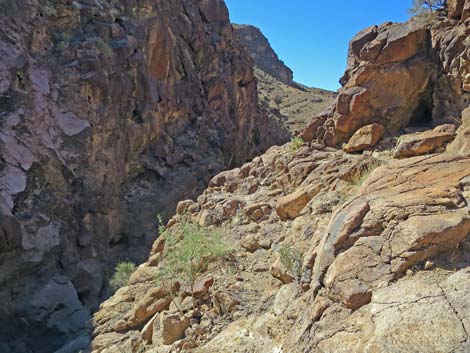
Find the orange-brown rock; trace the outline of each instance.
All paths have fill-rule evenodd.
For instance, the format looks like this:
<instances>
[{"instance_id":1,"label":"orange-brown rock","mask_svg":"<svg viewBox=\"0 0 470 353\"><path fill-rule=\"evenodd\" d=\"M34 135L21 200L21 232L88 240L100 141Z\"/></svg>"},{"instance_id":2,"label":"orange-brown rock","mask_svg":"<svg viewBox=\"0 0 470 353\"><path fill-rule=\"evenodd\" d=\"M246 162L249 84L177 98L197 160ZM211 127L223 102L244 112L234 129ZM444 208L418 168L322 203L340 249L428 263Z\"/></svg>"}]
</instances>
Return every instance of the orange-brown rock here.
<instances>
[{"instance_id":1,"label":"orange-brown rock","mask_svg":"<svg viewBox=\"0 0 470 353\"><path fill-rule=\"evenodd\" d=\"M238 298L232 293L225 291L218 291L214 293L214 304L217 312L221 315L235 311L237 306L242 303L239 298Z\"/></svg>"},{"instance_id":2,"label":"orange-brown rock","mask_svg":"<svg viewBox=\"0 0 470 353\"><path fill-rule=\"evenodd\" d=\"M316 141L329 146L338 146L347 142L359 128L374 123L378 123L384 126L387 133L395 133L410 125L421 125L427 122L428 126L452 122L459 117L468 102L470 82L467 77L470 73L466 51L467 45L465 41L470 33L470 29L463 22L457 23L440 17L434 27L416 18L410 20L403 24L389 23L370 27L360 32L350 42L348 57L348 67L341 81L342 85L336 103L330 112L313 118L301 135L308 141ZM463 2L459 1L458 8L463 8Z\"/></svg>"},{"instance_id":3,"label":"orange-brown rock","mask_svg":"<svg viewBox=\"0 0 470 353\"><path fill-rule=\"evenodd\" d=\"M356 131L349 141L343 148L343 150L350 153L353 152L363 151L371 148L375 146L383 136L385 132L384 127L380 124L371 124L363 127Z\"/></svg>"},{"instance_id":4,"label":"orange-brown rock","mask_svg":"<svg viewBox=\"0 0 470 353\"><path fill-rule=\"evenodd\" d=\"M291 270L286 268L279 257L275 260L275 261L271 266L270 268L270 272L272 276L278 279L283 283L285 284L292 283L295 279L295 274L294 274L290 271Z\"/></svg>"},{"instance_id":5,"label":"orange-brown rock","mask_svg":"<svg viewBox=\"0 0 470 353\"><path fill-rule=\"evenodd\" d=\"M168 291L162 288L154 288L147 293L142 299L135 303L133 308L129 314L127 321L128 327L132 328L138 326L147 322L150 317L154 316L158 312L168 309L172 299L170 296Z\"/></svg>"},{"instance_id":6,"label":"orange-brown rock","mask_svg":"<svg viewBox=\"0 0 470 353\"><path fill-rule=\"evenodd\" d=\"M467 29L461 22L436 16L435 24L413 23L374 26L360 33L351 43L349 69L340 100L333 111L309 126L317 141L307 142L295 151L290 144L274 147L241 167L224 173L213 181L184 216L175 215L172 229L176 232L184 222L205 220L206 227L219 227L224 239L235 247L233 254L223 261L207 265L207 276L215 277L212 293L233 294L240 302L231 315L217 315L219 301L213 295L195 302L196 307L186 313L191 316L185 339L197 337L195 353L254 352L342 352L355 353L401 351L425 353L446 352L467 352L469 345L467 323L470 319L467 296L470 289L470 216L468 210L470 198L470 172L468 111L461 112L468 106L468 95L461 89L466 71ZM356 132L360 127L377 123L399 135L404 127L408 131L424 130L423 125L435 126L441 121L446 123L425 134L454 135L457 126L456 140L432 155L393 159L388 137L374 153L351 154L315 142L335 141L339 133ZM142 283L132 283L104 304L95 317L93 348L104 353L104 343L113 349L125 349L139 341L140 333L136 327L124 333L114 330L122 324L119 319L132 311L133 302L144 296L150 282L142 275ZM263 207L274 209L287 199L291 197L293 213L282 218L275 212L263 214ZM421 91L415 86L409 93L399 80L412 84L420 70L431 84ZM172 347L165 347L155 339L149 349L157 352L175 349L184 345L181 340ZM378 85L384 75L397 84L398 90ZM320 186L314 196L305 198L306 190ZM409 113L408 117L395 115L398 110ZM162 336L158 328L155 338Z\"/></svg>"},{"instance_id":7,"label":"orange-brown rock","mask_svg":"<svg viewBox=\"0 0 470 353\"><path fill-rule=\"evenodd\" d=\"M205 296L209 293L209 289L211 288L214 283L214 278L212 277L207 277L199 280L194 284L193 289L192 295L197 299L203 298Z\"/></svg>"},{"instance_id":8,"label":"orange-brown rock","mask_svg":"<svg viewBox=\"0 0 470 353\"><path fill-rule=\"evenodd\" d=\"M433 130L400 136L393 154L395 158L404 158L432 153L442 150L448 142L454 139L455 135L454 128L449 131L440 127L437 127Z\"/></svg>"},{"instance_id":9,"label":"orange-brown rock","mask_svg":"<svg viewBox=\"0 0 470 353\"><path fill-rule=\"evenodd\" d=\"M319 184L311 186L302 187L290 194L279 199L276 204L276 211L278 215L281 219L292 219L296 218L307 204L314 196L320 192L324 185Z\"/></svg>"},{"instance_id":10,"label":"orange-brown rock","mask_svg":"<svg viewBox=\"0 0 470 353\"><path fill-rule=\"evenodd\" d=\"M463 10L466 0L449 0L447 4L448 8L448 16L451 18L456 19L460 19L462 16Z\"/></svg>"},{"instance_id":11,"label":"orange-brown rock","mask_svg":"<svg viewBox=\"0 0 470 353\"><path fill-rule=\"evenodd\" d=\"M470 1L468 0L466 0L464 6L462 13L461 21L465 21L469 19L470 17Z\"/></svg>"},{"instance_id":12,"label":"orange-brown rock","mask_svg":"<svg viewBox=\"0 0 470 353\"><path fill-rule=\"evenodd\" d=\"M448 152L459 155L466 156L470 155L470 107L463 111L462 116L462 124L457 133L456 137L454 141L448 145L447 150Z\"/></svg>"},{"instance_id":13,"label":"orange-brown rock","mask_svg":"<svg viewBox=\"0 0 470 353\"><path fill-rule=\"evenodd\" d=\"M154 323L154 336L152 340L155 342L160 342L164 345L170 345L179 340L185 337L185 331L190 325L190 321L188 317L184 315L180 314L172 314L164 313L160 315L160 321Z\"/></svg>"}]
</instances>

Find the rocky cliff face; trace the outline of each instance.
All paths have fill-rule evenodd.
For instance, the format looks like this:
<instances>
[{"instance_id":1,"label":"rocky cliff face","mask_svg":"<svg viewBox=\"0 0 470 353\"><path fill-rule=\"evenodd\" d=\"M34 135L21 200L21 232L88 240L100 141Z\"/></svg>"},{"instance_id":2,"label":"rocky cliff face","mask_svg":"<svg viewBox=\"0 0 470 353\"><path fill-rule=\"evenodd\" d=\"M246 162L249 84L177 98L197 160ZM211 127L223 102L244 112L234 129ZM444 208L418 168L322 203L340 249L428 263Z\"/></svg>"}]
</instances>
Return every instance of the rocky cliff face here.
<instances>
[{"instance_id":1,"label":"rocky cliff face","mask_svg":"<svg viewBox=\"0 0 470 353\"><path fill-rule=\"evenodd\" d=\"M214 177L197 201L188 200L179 203L176 214L168 224L170 234L180 240L188 222L219 231L234 248L233 256L210 264L191 290L183 280L170 291L157 277L168 256L168 246L162 238L154 244L151 256L130 278L129 284L104 303L94 318L93 352L145 351L155 353L189 351L198 353L249 352L266 353L335 352L361 353L370 352L465 352L470 349L468 295L470 280L470 139L470 111L467 88L469 61L468 24L459 16L459 20L440 18L429 24L412 21L402 24L387 24L367 29L353 39L349 57L350 65L343 80L345 86L331 113L313 120L303 134L311 140L301 146L292 143L273 148L239 168L224 172ZM345 151L329 146L348 141ZM454 124L437 124L451 120Z\"/></svg>"},{"instance_id":2,"label":"rocky cliff face","mask_svg":"<svg viewBox=\"0 0 470 353\"><path fill-rule=\"evenodd\" d=\"M89 313L106 293L106 277L118 259L144 260L155 237L155 215L160 212L165 218L172 214L178 200L189 195L197 195L206 185L211 176L229 166L238 164L275 143L287 140L287 134L258 107L255 78L250 60L229 22L227 10L222 0L93 1L0 1L0 300L0 352L53 352L68 341L87 332L85 325ZM73 347L65 351L76 352Z\"/></svg>"},{"instance_id":3,"label":"rocky cliff face","mask_svg":"<svg viewBox=\"0 0 470 353\"><path fill-rule=\"evenodd\" d=\"M403 24L388 23L378 26L373 26L358 33L350 42L347 71L341 79L343 85L335 105L330 112L312 119L302 136L307 140L315 140L331 146L339 145L347 141L360 127L374 123L381 123L389 134L395 134L407 126L433 125L444 123L452 123L460 117L462 110L470 103L468 54L468 40L469 30L463 18L460 25L456 25L454 19L440 20L434 25L424 18L415 18Z\"/></svg>"},{"instance_id":4,"label":"rocky cliff face","mask_svg":"<svg viewBox=\"0 0 470 353\"><path fill-rule=\"evenodd\" d=\"M268 74L278 79L282 82L288 85L293 85L293 71L283 63L272 48L267 38L263 34L259 28L251 25L234 25L235 30L240 38L242 43L247 49L251 56L254 60L257 67Z\"/></svg>"}]
</instances>

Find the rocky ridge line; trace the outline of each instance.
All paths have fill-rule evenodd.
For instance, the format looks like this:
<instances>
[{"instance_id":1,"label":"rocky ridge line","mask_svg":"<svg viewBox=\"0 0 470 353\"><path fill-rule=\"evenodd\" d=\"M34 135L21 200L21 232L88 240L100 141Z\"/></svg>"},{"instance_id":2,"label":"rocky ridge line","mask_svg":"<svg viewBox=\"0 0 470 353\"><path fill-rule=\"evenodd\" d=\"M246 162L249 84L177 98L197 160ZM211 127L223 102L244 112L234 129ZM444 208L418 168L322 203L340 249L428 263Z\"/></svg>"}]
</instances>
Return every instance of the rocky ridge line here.
<instances>
[{"instance_id":1,"label":"rocky ridge line","mask_svg":"<svg viewBox=\"0 0 470 353\"><path fill-rule=\"evenodd\" d=\"M323 89L307 87L293 81L293 77L292 70L283 63L272 48L268 40L257 27L249 25L233 25L242 43L254 61L255 65L255 75L258 81L258 94L260 102L264 104L269 110L272 116L282 122L293 135L296 135L305 128L306 123L313 117L324 111L328 107L332 104L336 97L336 93Z\"/></svg>"}]
</instances>

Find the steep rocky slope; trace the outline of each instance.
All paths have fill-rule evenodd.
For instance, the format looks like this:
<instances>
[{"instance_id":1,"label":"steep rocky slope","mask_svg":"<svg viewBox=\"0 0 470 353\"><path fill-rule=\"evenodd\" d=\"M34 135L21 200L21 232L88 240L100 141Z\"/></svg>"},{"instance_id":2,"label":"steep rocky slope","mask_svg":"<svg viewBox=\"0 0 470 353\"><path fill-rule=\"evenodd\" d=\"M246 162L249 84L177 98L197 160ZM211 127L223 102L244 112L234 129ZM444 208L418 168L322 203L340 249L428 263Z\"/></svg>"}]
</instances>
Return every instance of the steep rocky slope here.
<instances>
[{"instance_id":1,"label":"steep rocky slope","mask_svg":"<svg viewBox=\"0 0 470 353\"><path fill-rule=\"evenodd\" d=\"M287 129L295 134L301 131L309 120L323 111L332 104L336 97L336 93L324 89L306 87L293 81L293 74L291 69L284 64L272 48L268 40L257 27L249 25L233 25L243 44L254 61L256 69L255 74L258 80L258 94L260 101L264 103L271 113L274 119L283 122Z\"/></svg>"},{"instance_id":2,"label":"steep rocky slope","mask_svg":"<svg viewBox=\"0 0 470 353\"><path fill-rule=\"evenodd\" d=\"M293 85L293 73L291 69L285 65L272 48L267 38L263 34L259 28L251 25L243 25L235 24L234 27L242 43L248 51L254 60L257 67L271 76L276 78L285 84L289 85Z\"/></svg>"},{"instance_id":3,"label":"steep rocky slope","mask_svg":"<svg viewBox=\"0 0 470 353\"><path fill-rule=\"evenodd\" d=\"M314 117L320 114L330 107L337 97L337 93L323 89L307 87L296 83L292 85L287 85L257 68L255 68L255 75L258 80L258 96L261 102L265 102L274 116L279 116L279 121L283 122L287 129L296 135L304 129L309 121Z\"/></svg>"},{"instance_id":4,"label":"steep rocky slope","mask_svg":"<svg viewBox=\"0 0 470 353\"><path fill-rule=\"evenodd\" d=\"M155 243L149 260L138 268L127 285L101 306L93 321L92 352L109 353L124 351L161 353L184 351L221 353L380 352L466 352L470 350L469 301L470 269L470 113L468 88L470 44L468 40L468 19L463 11L431 22L414 19L402 24L385 24L362 31L351 42L348 69L343 79L344 87L331 112L312 120L303 135L309 142L299 146L294 143L272 148L243 166L217 175L197 201L188 200L179 203L176 214L168 224L170 236L180 238L187 221L220 232L235 248L233 256L209 265L191 291L184 282L172 290L157 279L169 253L163 238ZM349 153L335 147L345 141L345 150L363 153ZM468 0L459 2L462 9L470 6Z\"/></svg>"},{"instance_id":5,"label":"steep rocky slope","mask_svg":"<svg viewBox=\"0 0 470 353\"><path fill-rule=\"evenodd\" d=\"M52 352L67 342L88 332L85 326L89 313L106 294L106 278L116 261L127 258L139 262L144 260L155 237L156 212L169 217L181 198L199 194L213 175L230 166L237 165L275 143L286 141L289 136L258 106L256 81L250 59L229 23L228 12L222 0L19 1L0 1L0 300L0 352Z\"/></svg>"}]
</instances>

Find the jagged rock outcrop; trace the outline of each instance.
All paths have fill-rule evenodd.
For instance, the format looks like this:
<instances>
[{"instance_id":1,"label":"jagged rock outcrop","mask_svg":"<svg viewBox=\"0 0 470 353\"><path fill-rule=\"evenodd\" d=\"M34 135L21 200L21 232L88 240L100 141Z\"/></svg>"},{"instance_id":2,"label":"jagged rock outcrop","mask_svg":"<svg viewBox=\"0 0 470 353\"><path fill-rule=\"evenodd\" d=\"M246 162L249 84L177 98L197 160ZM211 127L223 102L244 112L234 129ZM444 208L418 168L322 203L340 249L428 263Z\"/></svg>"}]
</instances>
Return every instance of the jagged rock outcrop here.
<instances>
[{"instance_id":1,"label":"jagged rock outcrop","mask_svg":"<svg viewBox=\"0 0 470 353\"><path fill-rule=\"evenodd\" d=\"M175 236L181 236L180 229L188 221L220 232L235 248L233 257L207 267L206 275L212 279L205 299L182 311L191 320L182 340L166 345L145 341L145 332L134 327L116 331L120 318L128 318L148 290L161 285L158 279L159 265L152 260L158 254L164 258L165 252L158 246L149 261L139 267L129 284L103 305L94 319L93 352L145 351L155 353L179 351L185 345L195 353L252 352L262 353L339 352L357 353L386 352L467 352L470 348L468 299L470 264L470 185L469 102L463 89L462 72L467 66L468 41L454 34L468 31L464 24L440 18L431 29L414 23L387 25L380 27L389 32L384 43L371 43L377 36L367 29L361 48L368 45L363 54L385 59L372 70L368 61L357 62L357 78L370 69L363 84L375 88L368 93L355 88L351 100L339 98L334 112L324 115L324 121L311 123L319 129L328 127L332 137L341 136L332 122L339 106L357 114L354 119L345 113L349 126L362 126L365 121L382 124L389 135L395 126L397 135L423 129L415 137L424 139L444 133L446 139L433 148L419 150L426 155L393 157L400 136L388 136L361 155L311 142L300 147L293 143L269 149L266 153L241 167L218 174L197 201L187 200L179 204L177 213L167 224ZM385 98L376 91L382 75L394 82L404 73L403 65L424 74L424 81L442 89L453 82L448 101L442 101L443 91L424 89L435 98L430 121L418 128L405 107L420 107L423 97L419 94L383 87L389 96L388 110L383 99L383 120L370 119L369 113L380 105L360 113L351 107L362 100L375 102ZM237 303L230 313L222 313L218 308L216 293L224 292ZM433 47L448 60L445 72L439 55L431 59L429 52ZM452 125L433 126L449 117L458 127L457 131ZM192 294L182 288L173 294L181 299ZM158 316L174 315L176 308L161 311ZM397 68L398 78L391 77L391 68ZM154 321L153 332L161 332ZM447 51L457 51L458 59ZM443 38L454 39L444 45ZM393 117L400 108L403 115ZM408 146L421 146L419 141Z\"/></svg>"},{"instance_id":2,"label":"jagged rock outcrop","mask_svg":"<svg viewBox=\"0 0 470 353\"><path fill-rule=\"evenodd\" d=\"M293 153L289 144L281 147L273 147L264 154L239 168L222 173L213 178L208 189L195 202L190 200L179 203L178 213L170 222L172 230L189 221L195 224L221 229L226 239L235 246L236 255L232 260L209 267L211 287L206 300L200 301L196 308L185 311L185 315L194 319L191 327L204 326L203 334L190 334L184 339L195 339L199 348L197 352L222 352L231 351L231 345L242 347L230 333L250 327L259 307L279 290L279 283L273 281L273 275L287 283L291 282L298 276L275 255L287 236L291 241L295 239L307 243L313 227L303 227L303 222L298 222L294 232L292 220L283 223L279 215L280 201L297 189L309 186L309 198L294 218L308 219L311 213L326 214L340 202L341 198L356 188L350 181L375 161L372 157L367 159L332 149L325 149L320 146L304 147ZM159 265L148 261L137 269L129 286L122 288L109 300L104 303L94 318L94 336L92 352L118 352L122 350L139 350L161 352L176 350L179 343L164 345L158 343L161 338L157 337L149 344L139 326L129 325L129 319L134 311L144 303L151 308L153 304L144 299L151 288L157 288L162 285L158 279ZM217 292L237 299L238 307L227 314L217 312L218 305ZM232 321L243 318L227 328L228 332L224 332L222 338L213 338ZM121 319L127 320L127 328L116 330ZM158 312L157 316L162 317L173 314L171 310ZM182 289L176 296L185 296L187 291ZM321 228L326 226L324 220L315 225ZM153 322L153 332L159 328ZM132 280L138 277L143 279L137 282Z\"/></svg>"},{"instance_id":3,"label":"jagged rock outcrop","mask_svg":"<svg viewBox=\"0 0 470 353\"><path fill-rule=\"evenodd\" d=\"M250 59L229 22L227 7L222 0L92 1L6 1L0 3L0 300L0 352L53 352L68 341L79 336L62 352L76 352L85 339L88 309L94 309L106 292L106 278L117 260L125 258L143 262L155 235L155 215L158 211L165 217L172 214L178 200L189 195L197 195L207 184L210 177L228 166L238 164L275 143L286 141L288 135L258 107L256 81Z\"/></svg>"},{"instance_id":4,"label":"jagged rock outcrop","mask_svg":"<svg viewBox=\"0 0 470 353\"><path fill-rule=\"evenodd\" d=\"M358 33L350 42L348 57L348 67L345 74L341 79L342 87L334 107L330 112L312 119L301 135L307 140L316 140L331 146L339 145L346 142L361 127L378 122L384 126L388 135L393 135L409 125L437 125L445 123L454 123L470 100L470 95L467 86L470 65L467 39L470 30L465 22L457 24L454 20L441 18L434 24L424 18L416 17L403 24L389 23L370 27Z\"/></svg>"},{"instance_id":5,"label":"jagged rock outcrop","mask_svg":"<svg viewBox=\"0 0 470 353\"><path fill-rule=\"evenodd\" d=\"M283 63L272 48L267 38L263 34L259 28L251 25L242 25L236 24L234 27L242 43L247 49L254 61L256 66L263 71L273 77L288 85L293 85L293 71Z\"/></svg>"},{"instance_id":6,"label":"jagged rock outcrop","mask_svg":"<svg viewBox=\"0 0 470 353\"><path fill-rule=\"evenodd\" d=\"M417 133L404 135L400 136L398 140L397 145L394 151L394 158L403 158L428 154L442 150L448 142L453 140L455 136L455 126L450 124L436 127L435 129Z\"/></svg>"},{"instance_id":7,"label":"jagged rock outcrop","mask_svg":"<svg viewBox=\"0 0 470 353\"><path fill-rule=\"evenodd\" d=\"M469 338L465 327L466 313L470 236L470 215L468 210L470 167L469 151L461 138L467 134L463 127L448 152L403 160L375 159L314 145L292 152L290 145L272 148L265 154L240 168L220 174L211 181L210 186L198 200L180 202L179 212L170 222L173 228L189 220L222 229L226 238L236 246L236 258L209 268L211 282L207 300L200 303L196 310L199 316L190 323L199 333L189 329L183 340L166 345L145 341L144 331L131 327L119 332L115 328L120 319L128 317L149 290L158 286L158 267L148 261L132 276L146 278L120 290L114 298L104 304L95 319L95 337L92 349L96 352L118 352L123 349L162 352L177 351L183 342L196 342L195 352L271 352L276 350L286 352L327 351L368 352L372 350L401 349L423 353L467 347ZM303 208L289 219L274 211L284 207L283 198L306 188L314 188ZM236 310L228 315L215 314L215 292L228 292L240 299ZM300 274L286 262L284 250L289 247L294 265L297 251L303 253ZM419 327L420 337L426 337L425 343L418 345L419 337L407 335L410 325ZM443 321L452 328L452 333L442 342ZM194 316L193 308L186 308L186 315ZM172 315L171 310L157 315ZM124 292L136 299L123 297ZM459 155L453 150L466 151Z\"/></svg>"},{"instance_id":8,"label":"jagged rock outcrop","mask_svg":"<svg viewBox=\"0 0 470 353\"><path fill-rule=\"evenodd\" d=\"M315 347L312 352L336 352L346 345L348 352L394 351L400 349L413 352L464 351L468 348L470 338L467 332L465 307L469 302L457 288L465 288L468 284L470 221L468 205L469 158L448 153L428 157L417 157L389 164L374 171L356 196L335 212L323 238L314 252L316 256L312 270L311 296L315 298L309 312L305 313L285 344L286 352L303 352L308 347ZM441 340L443 326L449 327L446 341ZM420 326L419 330L410 332L411 328ZM433 273L433 265L438 267Z\"/></svg>"}]
</instances>

